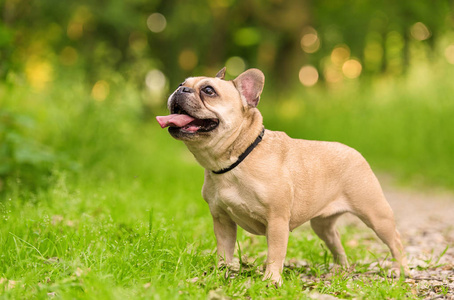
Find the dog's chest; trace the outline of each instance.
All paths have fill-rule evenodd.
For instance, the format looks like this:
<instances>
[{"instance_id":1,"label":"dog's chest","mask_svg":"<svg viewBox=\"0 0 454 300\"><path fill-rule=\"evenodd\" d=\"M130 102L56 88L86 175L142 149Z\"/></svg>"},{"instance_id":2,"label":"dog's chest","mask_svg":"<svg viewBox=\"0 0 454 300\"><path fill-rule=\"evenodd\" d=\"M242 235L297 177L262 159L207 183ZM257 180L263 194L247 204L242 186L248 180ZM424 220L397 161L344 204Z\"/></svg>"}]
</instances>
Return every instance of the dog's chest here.
<instances>
[{"instance_id":1,"label":"dog's chest","mask_svg":"<svg viewBox=\"0 0 454 300\"><path fill-rule=\"evenodd\" d=\"M210 207L211 212L215 218L218 215L227 214L234 222L244 229L254 234L263 235L266 233L266 210L261 201L256 187L248 186L237 182L227 181L209 181L204 183L203 195Z\"/></svg>"}]
</instances>

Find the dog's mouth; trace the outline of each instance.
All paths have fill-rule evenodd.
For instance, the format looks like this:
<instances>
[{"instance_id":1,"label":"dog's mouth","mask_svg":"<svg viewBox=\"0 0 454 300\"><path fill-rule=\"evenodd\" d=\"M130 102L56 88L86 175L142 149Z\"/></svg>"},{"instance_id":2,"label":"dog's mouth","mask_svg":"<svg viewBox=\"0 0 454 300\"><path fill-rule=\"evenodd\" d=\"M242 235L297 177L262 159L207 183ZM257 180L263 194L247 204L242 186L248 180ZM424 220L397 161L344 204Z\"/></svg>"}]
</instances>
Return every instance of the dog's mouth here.
<instances>
[{"instance_id":1,"label":"dog's mouth","mask_svg":"<svg viewBox=\"0 0 454 300\"><path fill-rule=\"evenodd\" d=\"M219 124L219 120L215 118L203 119L199 119L192 116L179 105L177 103L171 107L171 114L167 116L157 116L156 118L158 122L162 128L168 127L179 130L183 132L187 133L208 132L214 130Z\"/></svg>"}]
</instances>

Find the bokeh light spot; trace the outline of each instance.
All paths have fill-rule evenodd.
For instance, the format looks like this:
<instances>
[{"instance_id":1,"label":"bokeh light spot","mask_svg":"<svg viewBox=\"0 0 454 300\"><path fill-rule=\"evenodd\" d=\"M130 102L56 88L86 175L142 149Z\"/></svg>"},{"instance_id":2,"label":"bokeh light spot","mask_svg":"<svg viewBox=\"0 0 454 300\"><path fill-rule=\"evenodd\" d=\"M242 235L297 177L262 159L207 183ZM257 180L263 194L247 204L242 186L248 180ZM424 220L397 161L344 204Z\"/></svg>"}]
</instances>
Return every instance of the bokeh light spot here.
<instances>
[{"instance_id":1,"label":"bokeh light spot","mask_svg":"<svg viewBox=\"0 0 454 300\"><path fill-rule=\"evenodd\" d=\"M292 100L287 100L282 102L279 106L277 111L280 117L287 120L294 120L298 118L300 118L303 113L304 107L302 102L291 99Z\"/></svg>"},{"instance_id":2,"label":"bokeh light spot","mask_svg":"<svg viewBox=\"0 0 454 300\"><path fill-rule=\"evenodd\" d=\"M326 81L330 83L336 83L342 81L343 77L341 71L337 68L333 67L335 66L330 65L325 68L323 74L325 78Z\"/></svg>"},{"instance_id":3,"label":"bokeh light spot","mask_svg":"<svg viewBox=\"0 0 454 300\"><path fill-rule=\"evenodd\" d=\"M229 75L236 76L243 72L245 70L246 66L245 62L244 61L241 57L235 56L234 57L230 57L226 62L226 71Z\"/></svg>"},{"instance_id":4,"label":"bokeh light spot","mask_svg":"<svg viewBox=\"0 0 454 300\"><path fill-rule=\"evenodd\" d=\"M150 15L147 20L147 25L150 31L157 33L161 32L166 28L167 24L166 18L161 14L159 13L154 13Z\"/></svg>"},{"instance_id":5,"label":"bokeh light spot","mask_svg":"<svg viewBox=\"0 0 454 300\"><path fill-rule=\"evenodd\" d=\"M145 80L146 85L150 91L154 93L158 93L162 92L165 87L167 81L165 76L161 71L157 69L153 69L147 73Z\"/></svg>"},{"instance_id":6,"label":"bokeh light spot","mask_svg":"<svg viewBox=\"0 0 454 300\"><path fill-rule=\"evenodd\" d=\"M83 23L79 22L72 22L68 25L67 30L67 34L69 38L73 40L77 40L81 38L83 34Z\"/></svg>"},{"instance_id":7,"label":"bokeh light spot","mask_svg":"<svg viewBox=\"0 0 454 300\"><path fill-rule=\"evenodd\" d=\"M345 62L342 67L342 70L345 76L352 79L356 78L360 76L362 70L362 66L360 62L358 60L354 59L350 59Z\"/></svg>"},{"instance_id":8,"label":"bokeh light spot","mask_svg":"<svg viewBox=\"0 0 454 300\"><path fill-rule=\"evenodd\" d=\"M184 70L189 71L193 69L197 65L198 61L198 57L196 53L192 50L188 49L184 49L180 54L178 60L180 67Z\"/></svg>"},{"instance_id":9,"label":"bokeh light spot","mask_svg":"<svg viewBox=\"0 0 454 300\"><path fill-rule=\"evenodd\" d=\"M239 29L236 33L235 32L234 39L235 43L240 46L252 46L257 44L260 42L261 38L260 34L257 28L253 27L247 27Z\"/></svg>"},{"instance_id":10,"label":"bokeh light spot","mask_svg":"<svg viewBox=\"0 0 454 300\"><path fill-rule=\"evenodd\" d=\"M108 96L110 91L110 87L108 83L104 80L100 80L96 82L92 89L91 96L97 101L104 101L107 97Z\"/></svg>"},{"instance_id":11,"label":"bokeh light spot","mask_svg":"<svg viewBox=\"0 0 454 300\"><path fill-rule=\"evenodd\" d=\"M306 34L302 37L301 42L302 49L307 53L315 53L320 47L320 41L317 35L312 33L308 33L310 34Z\"/></svg>"},{"instance_id":12,"label":"bokeh light spot","mask_svg":"<svg viewBox=\"0 0 454 300\"><path fill-rule=\"evenodd\" d=\"M425 40L431 37L431 33L427 27L426 25L421 22L418 22L411 26L410 32L413 38L414 38L421 41Z\"/></svg>"},{"instance_id":13,"label":"bokeh light spot","mask_svg":"<svg viewBox=\"0 0 454 300\"><path fill-rule=\"evenodd\" d=\"M347 61L350 56L350 50L348 46L346 45L341 45L336 47L335 47L331 53L331 60L335 65L339 66L343 65L344 62Z\"/></svg>"},{"instance_id":14,"label":"bokeh light spot","mask_svg":"<svg viewBox=\"0 0 454 300\"><path fill-rule=\"evenodd\" d=\"M299 79L301 83L305 86L309 87L314 85L318 82L319 76L318 72L316 68L310 65L306 65L301 68L299 72Z\"/></svg>"},{"instance_id":15,"label":"bokeh light spot","mask_svg":"<svg viewBox=\"0 0 454 300\"><path fill-rule=\"evenodd\" d=\"M446 58L449 63L454 64L454 44L450 44L445 50L445 54L444 52Z\"/></svg>"},{"instance_id":16,"label":"bokeh light spot","mask_svg":"<svg viewBox=\"0 0 454 300\"><path fill-rule=\"evenodd\" d=\"M309 26L310 27L306 27L303 31L304 33L301 39L301 46L304 52L309 53L315 53L320 47L320 39L319 39L317 31L313 28Z\"/></svg>"},{"instance_id":17,"label":"bokeh light spot","mask_svg":"<svg viewBox=\"0 0 454 300\"><path fill-rule=\"evenodd\" d=\"M40 59L36 57L31 57L27 62L25 68L25 73L28 81L34 89L40 91L44 90L47 86L47 84L53 80L53 70L52 66L48 61Z\"/></svg>"}]
</instances>

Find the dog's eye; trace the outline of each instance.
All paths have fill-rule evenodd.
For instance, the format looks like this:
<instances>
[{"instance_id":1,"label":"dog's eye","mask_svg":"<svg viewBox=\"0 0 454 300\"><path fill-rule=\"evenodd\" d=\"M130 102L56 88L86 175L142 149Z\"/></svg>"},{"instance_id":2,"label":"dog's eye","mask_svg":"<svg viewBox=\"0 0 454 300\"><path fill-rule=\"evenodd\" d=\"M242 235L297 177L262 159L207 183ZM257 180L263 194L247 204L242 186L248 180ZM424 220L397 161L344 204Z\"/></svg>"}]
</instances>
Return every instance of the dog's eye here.
<instances>
[{"instance_id":1,"label":"dog's eye","mask_svg":"<svg viewBox=\"0 0 454 300\"><path fill-rule=\"evenodd\" d=\"M205 86L207 87L202 88L202 91L206 94L211 96L212 95L216 94L216 93L213 87L209 86Z\"/></svg>"}]
</instances>

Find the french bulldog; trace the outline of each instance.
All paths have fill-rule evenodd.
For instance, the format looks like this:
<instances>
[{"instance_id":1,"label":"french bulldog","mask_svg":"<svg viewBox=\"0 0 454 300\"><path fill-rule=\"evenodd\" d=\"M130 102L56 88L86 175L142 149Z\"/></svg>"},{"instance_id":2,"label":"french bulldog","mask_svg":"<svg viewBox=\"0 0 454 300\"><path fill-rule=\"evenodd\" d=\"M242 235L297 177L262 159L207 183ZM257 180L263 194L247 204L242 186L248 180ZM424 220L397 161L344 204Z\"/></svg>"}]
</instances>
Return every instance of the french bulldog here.
<instances>
[{"instance_id":1,"label":"french bulldog","mask_svg":"<svg viewBox=\"0 0 454 300\"><path fill-rule=\"evenodd\" d=\"M265 76L259 69L249 69L230 81L225 80L225 67L214 77L189 77L168 98L168 108L171 114L167 116L158 116L157 120L162 128L168 127L171 136L184 142L199 164L205 169L202 196L208 204L212 217L220 262L231 263L234 256L237 226L253 234L266 236L268 248L264 278L279 286L283 283L282 273L290 231L309 221L315 232L326 244L338 265L348 267L348 261L335 225L337 218L348 211L360 218L389 248L394 259L392 270L395 276L399 276L401 270L408 274L407 262L391 208L384 196L379 182L367 162L359 152L341 143L293 139L283 132L264 130L262 115L257 108L264 84Z\"/></svg>"}]
</instances>

